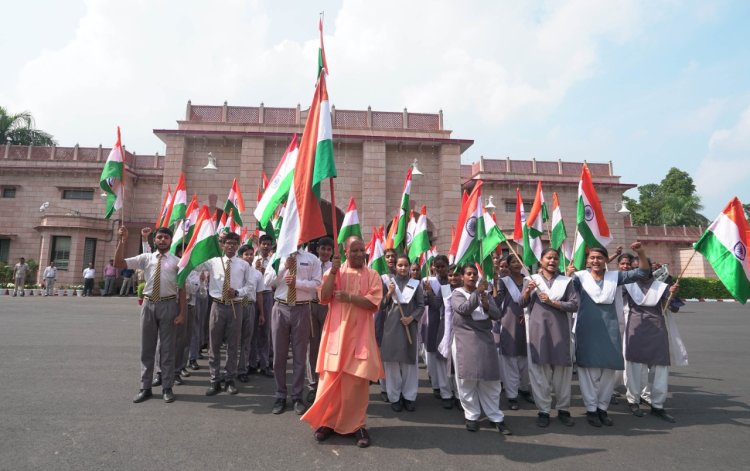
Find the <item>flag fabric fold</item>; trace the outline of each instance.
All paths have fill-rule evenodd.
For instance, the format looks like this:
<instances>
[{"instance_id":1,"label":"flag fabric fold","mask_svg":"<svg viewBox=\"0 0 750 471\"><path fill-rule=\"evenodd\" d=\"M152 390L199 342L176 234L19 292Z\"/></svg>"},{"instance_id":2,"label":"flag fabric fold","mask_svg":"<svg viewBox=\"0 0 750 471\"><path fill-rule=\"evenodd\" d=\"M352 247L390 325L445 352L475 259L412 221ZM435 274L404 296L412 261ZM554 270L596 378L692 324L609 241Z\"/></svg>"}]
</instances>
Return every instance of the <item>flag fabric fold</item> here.
<instances>
[{"instance_id":1,"label":"flag fabric fold","mask_svg":"<svg viewBox=\"0 0 750 471\"><path fill-rule=\"evenodd\" d=\"M178 269L177 280L178 286L183 287L188 276L196 267L212 258L221 256L222 252L218 243L218 239L207 206L204 205L201 209L197 218L195 231L178 264Z\"/></svg>"},{"instance_id":2,"label":"flag fabric fold","mask_svg":"<svg viewBox=\"0 0 750 471\"><path fill-rule=\"evenodd\" d=\"M526 266L532 265L540 260L543 248L541 238L543 231L544 208L546 207L544 200L541 181L539 181L536 192L535 199L530 212L523 226L523 261Z\"/></svg>"},{"instance_id":3,"label":"flag fabric fold","mask_svg":"<svg viewBox=\"0 0 750 471\"><path fill-rule=\"evenodd\" d=\"M199 210L197 195L193 195L192 199L185 211L185 216L183 221L176 225L170 249L171 254L176 254L177 248L185 244L189 243L191 237L194 231L194 226L197 221Z\"/></svg>"},{"instance_id":4,"label":"flag fabric fold","mask_svg":"<svg viewBox=\"0 0 750 471\"><path fill-rule=\"evenodd\" d=\"M296 134L294 134L279 163L269 182L265 186L258 204L254 212L255 217L261 230L265 230L273 217L276 209L281 204L287 199L294 177L294 170L297 162L299 151L298 139Z\"/></svg>"},{"instance_id":5,"label":"flag fabric fold","mask_svg":"<svg viewBox=\"0 0 750 471\"><path fill-rule=\"evenodd\" d=\"M167 215L170 208L171 198L171 188L168 183L167 189L163 203L159 214L155 223L155 228L159 228L162 227L164 219L167 218Z\"/></svg>"},{"instance_id":6,"label":"flag fabric fold","mask_svg":"<svg viewBox=\"0 0 750 471\"><path fill-rule=\"evenodd\" d=\"M238 226L243 226L243 222L240 214L245 211L244 202L237 179L234 178L227 200L223 209L224 213L232 212L234 220Z\"/></svg>"},{"instance_id":7,"label":"flag fabric fold","mask_svg":"<svg viewBox=\"0 0 750 471\"><path fill-rule=\"evenodd\" d=\"M742 204L738 198L734 197L694 245L695 250L703 255L710 264L719 278L733 297L740 303L745 304L750 296L750 262L747 251L749 241L750 227L746 219Z\"/></svg>"},{"instance_id":8,"label":"flag fabric fold","mask_svg":"<svg viewBox=\"0 0 750 471\"><path fill-rule=\"evenodd\" d=\"M124 185L123 181L124 159L124 153L122 147L120 129L118 125L117 130L117 139L115 145L111 150L106 161L100 177L100 187L106 194L105 218L109 219L114 212L122 208L123 202L123 193Z\"/></svg>"},{"instance_id":9,"label":"flag fabric fold","mask_svg":"<svg viewBox=\"0 0 750 471\"><path fill-rule=\"evenodd\" d=\"M343 219L341 228L338 235L338 245L343 246L347 238L354 236L362 237L362 235L358 213L355 201L353 197L350 197L348 207Z\"/></svg>"},{"instance_id":10,"label":"flag fabric fold","mask_svg":"<svg viewBox=\"0 0 750 471\"><path fill-rule=\"evenodd\" d=\"M419 218L415 225L408 253L408 257L412 263L418 262L423 254L430 250L431 246L428 231L427 223L426 206L423 206L421 210Z\"/></svg>"},{"instance_id":11,"label":"flag fabric fold","mask_svg":"<svg viewBox=\"0 0 750 471\"><path fill-rule=\"evenodd\" d=\"M174 229L176 223L184 219L186 214L187 206L187 195L184 175L181 171L172 199L173 200L171 212L167 226Z\"/></svg>"},{"instance_id":12,"label":"flag fabric fold","mask_svg":"<svg viewBox=\"0 0 750 471\"><path fill-rule=\"evenodd\" d=\"M587 165L583 163L581 178L579 183L576 224L577 232L574 250L574 263L577 270L585 269L586 253L586 247L600 247L605 248L611 242L612 237L609 229Z\"/></svg>"},{"instance_id":13,"label":"flag fabric fold","mask_svg":"<svg viewBox=\"0 0 750 471\"><path fill-rule=\"evenodd\" d=\"M561 213L559 201L557 193L553 191L552 214L551 223L552 227L551 236L551 247L557 250L560 254L560 266L564 270L568 265L572 259L572 254L569 242L567 240L567 235L563 219Z\"/></svg>"},{"instance_id":14,"label":"flag fabric fold","mask_svg":"<svg viewBox=\"0 0 750 471\"><path fill-rule=\"evenodd\" d=\"M524 237L523 234L523 227L526 221L524 208L522 199L519 187L516 190L516 205L514 221L514 225L513 240L518 244L522 246Z\"/></svg>"},{"instance_id":15,"label":"flag fabric fold","mask_svg":"<svg viewBox=\"0 0 750 471\"><path fill-rule=\"evenodd\" d=\"M409 167L406 177L401 202L397 228L393 240L393 248L399 250L404 248L407 241L407 236L408 220L410 213L409 203L412 178L412 167Z\"/></svg>"}]
</instances>

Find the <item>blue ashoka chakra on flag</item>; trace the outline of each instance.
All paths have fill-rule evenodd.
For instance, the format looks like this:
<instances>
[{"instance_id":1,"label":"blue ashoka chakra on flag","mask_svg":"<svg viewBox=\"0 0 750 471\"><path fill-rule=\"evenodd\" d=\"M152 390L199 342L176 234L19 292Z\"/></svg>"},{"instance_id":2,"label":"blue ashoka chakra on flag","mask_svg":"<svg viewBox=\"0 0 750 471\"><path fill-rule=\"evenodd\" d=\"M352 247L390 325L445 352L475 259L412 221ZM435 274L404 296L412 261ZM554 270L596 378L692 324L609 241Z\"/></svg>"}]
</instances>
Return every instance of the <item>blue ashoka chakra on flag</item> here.
<instances>
[{"instance_id":1,"label":"blue ashoka chakra on flag","mask_svg":"<svg viewBox=\"0 0 750 471\"><path fill-rule=\"evenodd\" d=\"M406 235L406 244L409 245L411 244L413 236L411 233L407 232Z\"/></svg>"},{"instance_id":2,"label":"blue ashoka chakra on flag","mask_svg":"<svg viewBox=\"0 0 750 471\"><path fill-rule=\"evenodd\" d=\"M585 205L584 212L586 222L587 221L589 221L593 220L594 216L594 212L590 205Z\"/></svg>"},{"instance_id":3,"label":"blue ashoka chakra on flag","mask_svg":"<svg viewBox=\"0 0 750 471\"><path fill-rule=\"evenodd\" d=\"M274 190L279 187L279 186L281 182L281 177L280 175L275 178L272 181L269 188Z\"/></svg>"},{"instance_id":4,"label":"blue ashoka chakra on flag","mask_svg":"<svg viewBox=\"0 0 750 471\"><path fill-rule=\"evenodd\" d=\"M738 241L733 248L733 252L736 258L741 261L744 261L746 256L746 248L744 244L740 241Z\"/></svg>"},{"instance_id":5,"label":"blue ashoka chakra on flag","mask_svg":"<svg viewBox=\"0 0 750 471\"><path fill-rule=\"evenodd\" d=\"M476 233L477 219L475 216L473 216L469 218L465 224L465 229L470 236L474 237Z\"/></svg>"}]
</instances>

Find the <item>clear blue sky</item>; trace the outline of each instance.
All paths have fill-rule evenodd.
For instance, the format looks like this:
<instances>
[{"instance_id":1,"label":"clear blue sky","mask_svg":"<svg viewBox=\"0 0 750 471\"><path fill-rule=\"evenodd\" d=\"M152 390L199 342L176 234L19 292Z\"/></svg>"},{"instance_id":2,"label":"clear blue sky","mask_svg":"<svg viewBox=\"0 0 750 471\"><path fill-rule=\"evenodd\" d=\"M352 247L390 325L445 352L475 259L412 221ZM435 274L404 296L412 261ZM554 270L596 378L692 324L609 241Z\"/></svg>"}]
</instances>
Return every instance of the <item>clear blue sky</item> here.
<instances>
[{"instance_id":1,"label":"clear blue sky","mask_svg":"<svg viewBox=\"0 0 750 471\"><path fill-rule=\"evenodd\" d=\"M710 220L734 194L750 203L750 20L749 1L469 1L346 1L296 2L204 1L120 2L112 0L65 1L32 0L5 5L0 36L3 70L0 76L0 104L14 111L29 110L36 116L38 126L54 134L61 145L111 145L116 124L121 124L127 147L140 153L164 152L162 143L152 135L152 128L173 127L189 98L193 103L250 105L291 106L309 104L316 57L318 11L326 10L326 46L331 69L330 94L336 107L435 112L442 108L455 137L475 139L475 145L463 156L466 163L484 157L612 161L623 182L642 184L660 181L672 165L689 172L696 181Z\"/></svg>"}]
</instances>

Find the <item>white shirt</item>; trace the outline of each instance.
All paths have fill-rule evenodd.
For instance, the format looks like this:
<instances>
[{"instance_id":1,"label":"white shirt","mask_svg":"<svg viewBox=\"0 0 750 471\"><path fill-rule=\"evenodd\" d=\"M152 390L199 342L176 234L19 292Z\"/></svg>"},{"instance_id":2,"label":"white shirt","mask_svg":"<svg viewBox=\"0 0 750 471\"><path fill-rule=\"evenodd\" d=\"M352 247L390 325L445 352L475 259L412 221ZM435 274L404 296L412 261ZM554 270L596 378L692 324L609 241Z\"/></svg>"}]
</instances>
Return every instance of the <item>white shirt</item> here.
<instances>
[{"instance_id":1,"label":"white shirt","mask_svg":"<svg viewBox=\"0 0 750 471\"><path fill-rule=\"evenodd\" d=\"M160 275L160 297L176 296L178 292L177 283L177 275L179 258L168 252L162 255ZM143 253L134 257L124 259L129 269L140 269L144 271L145 285L143 292L144 295L151 296L153 287L153 279L158 263L159 252L152 253Z\"/></svg>"},{"instance_id":2,"label":"white shirt","mask_svg":"<svg viewBox=\"0 0 750 471\"><path fill-rule=\"evenodd\" d=\"M257 289L262 288L262 277L259 272L244 260L236 256L231 258L230 279L230 287L238 292L233 301L239 301L243 298L247 297L250 301L255 301ZM215 257L196 268L197 271L204 270L209 271L209 295L214 298L221 299L223 296L223 289L226 263L228 259L225 255L221 257Z\"/></svg>"},{"instance_id":3,"label":"white shirt","mask_svg":"<svg viewBox=\"0 0 750 471\"><path fill-rule=\"evenodd\" d=\"M91 279L95 278L95 269L91 268L85 268L83 271L83 278L86 279Z\"/></svg>"},{"instance_id":4,"label":"white shirt","mask_svg":"<svg viewBox=\"0 0 750 471\"><path fill-rule=\"evenodd\" d=\"M261 259L261 265L264 269L264 272L260 272L263 279L263 283L264 285L262 290L263 292L271 290L271 283L275 277L275 273L273 269L269 264L273 254L269 252L269 256L265 258L259 254L254 257L252 266L254 268L257 261Z\"/></svg>"},{"instance_id":5,"label":"white shirt","mask_svg":"<svg viewBox=\"0 0 750 471\"><path fill-rule=\"evenodd\" d=\"M15 272L16 270L15 277L18 278L25 278L27 271L29 267L26 263L22 264L20 262L15 265Z\"/></svg>"},{"instance_id":6,"label":"white shirt","mask_svg":"<svg viewBox=\"0 0 750 471\"><path fill-rule=\"evenodd\" d=\"M200 287L200 271L193 270L188 276L184 285L186 298L187 302L189 306L195 306L196 300L196 294Z\"/></svg>"},{"instance_id":7,"label":"white shirt","mask_svg":"<svg viewBox=\"0 0 750 471\"><path fill-rule=\"evenodd\" d=\"M56 267L49 266L47 267L46 267L43 274L43 278L47 279L50 278L56 278L57 271Z\"/></svg>"},{"instance_id":8,"label":"white shirt","mask_svg":"<svg viewBox=\"0 0 750 471\"><path fill-rule=\"evenodd\" d=\"M303 250L297 250L296 301L298 302L310 301L317 298L317 290L322 283L321 262L317 257ZM270 285L276 288L275 297L282 300L286 300L287 296L288 288L284 280L289 271L285 268L286 258L280 260L279 273L274 277Z\"/></svg>"}]
</instances>

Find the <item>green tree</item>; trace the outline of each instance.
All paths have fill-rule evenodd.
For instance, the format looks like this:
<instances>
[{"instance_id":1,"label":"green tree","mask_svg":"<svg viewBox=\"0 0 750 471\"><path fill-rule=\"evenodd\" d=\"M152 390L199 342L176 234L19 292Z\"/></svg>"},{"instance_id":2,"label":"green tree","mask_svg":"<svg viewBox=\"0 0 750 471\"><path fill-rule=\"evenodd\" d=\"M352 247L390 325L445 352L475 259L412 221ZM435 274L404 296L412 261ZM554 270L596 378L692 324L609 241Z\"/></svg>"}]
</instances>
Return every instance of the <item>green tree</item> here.
<instances>
[{"instance_id":1,"label":"green tree","mask_svg":"<svg viewBox=\"0 0 750 471\"><path fill-rule=\"evenodd\" d=\"M686 225L695 226L708 224L708 219L698 212L703 208L692 178L688 173L673 167L659 184L647 184L639 187L639 201L628 199L626 203L631 212L633 223L637 225L647 224L652 225Z\"/></svg>"},{"instance_id":2,"label":"green tree","mask_svg":"<svg viewBox=\"0 0 750 471\"><path fill-rule=\"evenodd\" d=\"M35 125L33 117L29 112L23 112L15 114L10 114L6 108L0 106L0 144L32 145L39 146L49 146L56 145L56 142L51 134L35 129Z\"/></svg>"}]
</instances>

